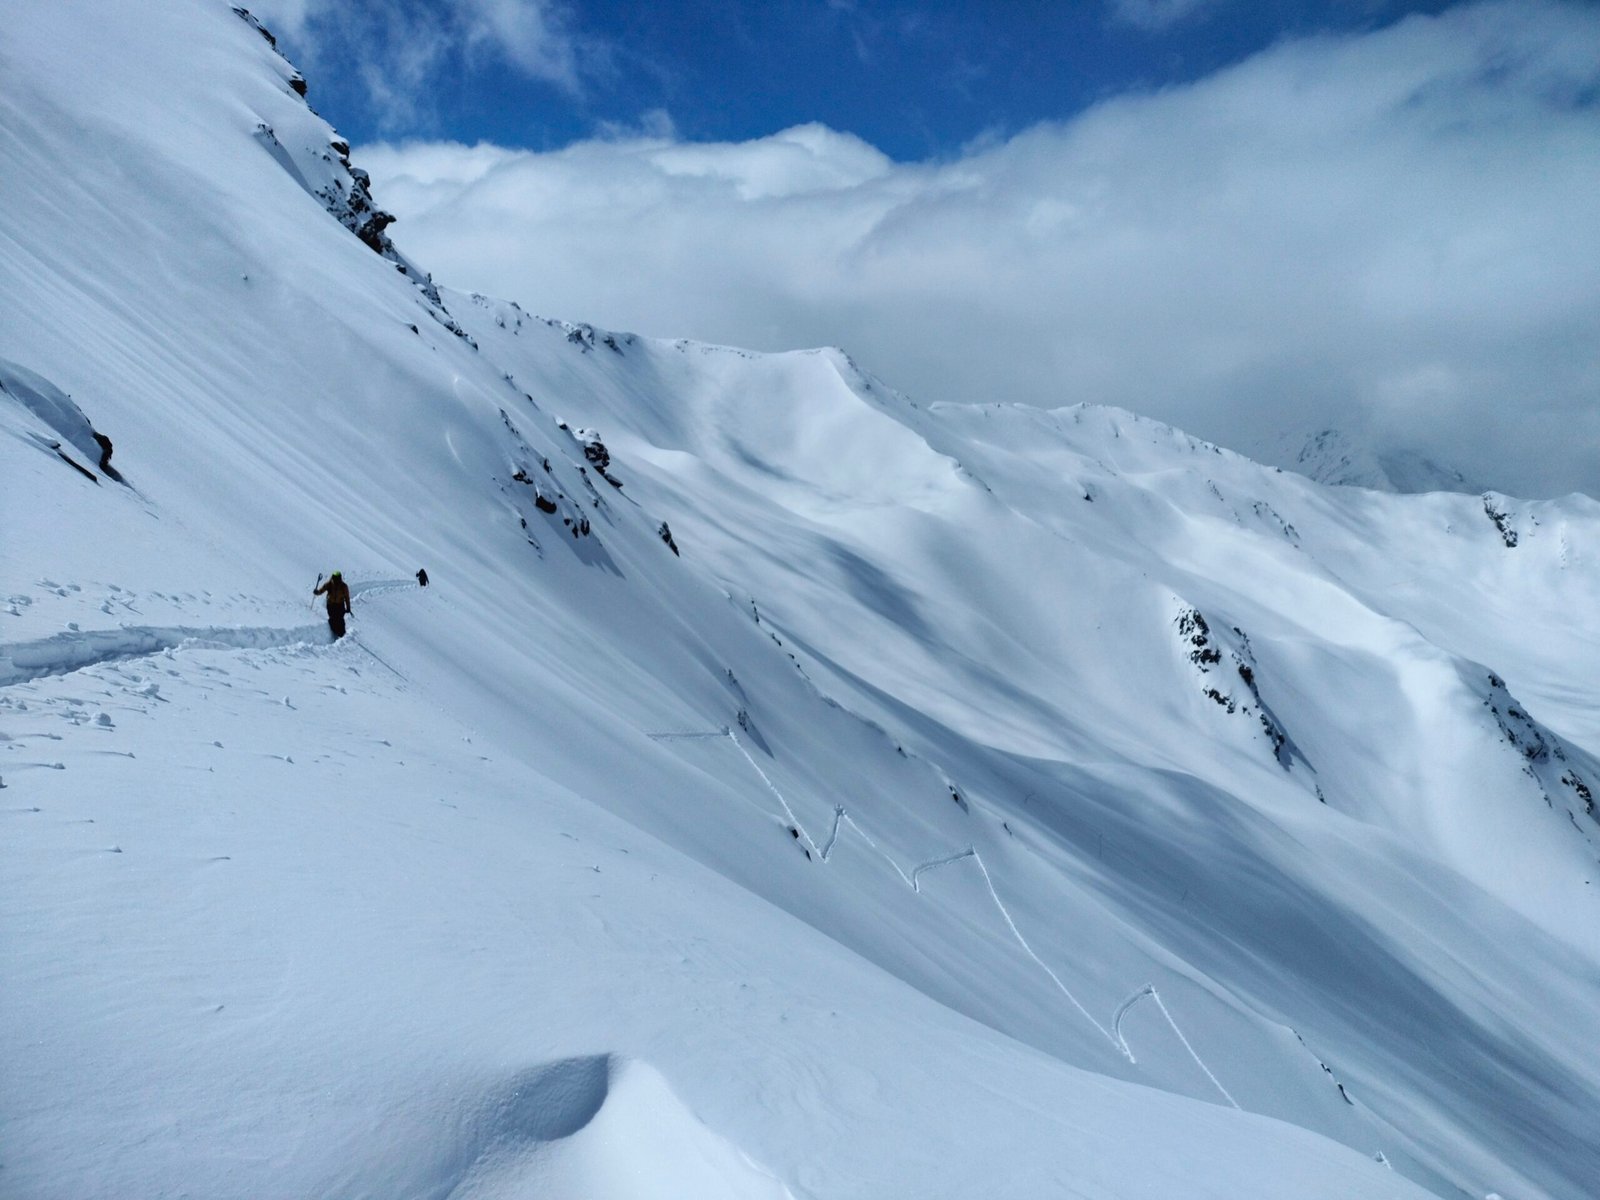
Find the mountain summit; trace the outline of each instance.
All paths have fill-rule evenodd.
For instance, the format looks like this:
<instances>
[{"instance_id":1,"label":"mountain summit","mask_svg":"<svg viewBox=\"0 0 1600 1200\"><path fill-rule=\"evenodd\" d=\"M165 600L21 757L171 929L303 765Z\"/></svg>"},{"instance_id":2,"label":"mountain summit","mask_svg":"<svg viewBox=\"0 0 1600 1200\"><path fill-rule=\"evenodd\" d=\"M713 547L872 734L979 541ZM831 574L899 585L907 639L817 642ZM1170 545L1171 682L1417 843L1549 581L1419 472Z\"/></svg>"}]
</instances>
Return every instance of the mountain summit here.
<instances>
[{"instance_id":1,"label":"mountain summit","mask_svg":"<svg viewBox=\"0 0 1600 1200\"><path fill-rule=\"evenodd\" d=\"M1260 451L1262 461L1298 472L1317 482L1333 486L1351 486L1392 493L1411 494L1431 492L1481 493L1484 489L1470 482L1460 471L1442 465L1420 452L1408 450L1378 450L1369 441L1335 428L1323 428L1308 432L1286 434Z\"/></svg>"}]
</instances>

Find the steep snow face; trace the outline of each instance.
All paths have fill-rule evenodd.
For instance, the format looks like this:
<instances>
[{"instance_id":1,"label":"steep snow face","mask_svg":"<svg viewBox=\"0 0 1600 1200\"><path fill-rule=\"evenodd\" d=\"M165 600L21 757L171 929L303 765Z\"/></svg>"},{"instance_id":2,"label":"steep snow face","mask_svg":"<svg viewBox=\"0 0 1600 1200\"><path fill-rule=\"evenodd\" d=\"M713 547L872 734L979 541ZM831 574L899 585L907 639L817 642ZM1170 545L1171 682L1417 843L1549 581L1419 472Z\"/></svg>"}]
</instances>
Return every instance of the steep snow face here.
<instances>
[{"instance_id":1,"label":"steep snow face","mask_svg":"<svg viewBox=\"0 0 1600 1200\"><path fill-rule=\"evenodd\" d=\"M1596 506L1582 498L1536 506L1440 496L1401 505L1361 494L1324 492L1156 424L1109 410L940 407L928 414L862 375L832 350L765 360L735 352L635 342L595 366L649 378L645 392L688 397L704 436L638 419L630 388L592 387L584 420L605 429L622 458L661 465L635 492L669 513L687 551L709 553L725 585L753 592L762 610L817 657L967 736L1016 753L1050 756L1066 741L1156 761L1236 792L1243 770L1269 791L1309 797L1423 845L1559 935L1595 947L1584 880L1599 834L1576 785L1546 803L1514 741L1491 719L1486 698L1494 670L1550 694L1583 695L1587 643L1568 615L1586 602L1588 572L1571 570L1570 524L1592 522ZM479 336L521 383L546 370L525 339L489 322ZM820 442L794 436L792 391L771 381L785 366L818 398ZM1588 704L1539 704L1544 720L1581 730ZM1196 649L1184 626L1198 616L1228 648ZM775 451L753 451L749 426L767 423ZM904 479L903 504L883 506L884 479ZM1571 869L1554 874L1500 869L1557 860ZM1506 796L1538 797L1544 815L1506 802ZM859 702L885 720L894 714L864 693ZM457 300L469 328L484 307ZM1156 692L1127 686L1129 679L1162 681ZM854 495L837 484L852 474L863 482ZM1507 544L1519 523L1530 540Z\"/></svg>"},{"instance_id":2,"label":"steep snow face","mask_svg":"<svg viewBox=\"0 0 1600 1200\"><path fill-rule=\"evenodd\" d=\"M1594 594L1594 505L1327 490L1115 410L920 409L831 350L768 357L542 320L509 303L438 292L362 216L376 207L261 29L223 3L177 0L147 12L93 0L11 14L0 114L0 492L0 783L4 789L0 1021L7 1186L24 1195L880 1195L1577 1196L1600 1171L1588 1129L1598 1092L1592 646L1569 615ZM354 584L353 635L330 645L309 585L335 566ZM120 479L96 470L94 429L114 438Z\"/></svg>"},{"instance_id":3,"label":"steep snow face","mask_svg":"<svg viewBox=\"0 0 1600 1200\"><path fill-rule=\"evenodd\" d=\"M818 684L948 771L965 799L1002 815L1001 832L1039 831L1095 882L1096 905L1074 898L1071 931L1038 933L1045 961L1082 961L1086 944L1111 975L1149 973L1116 931L1139 927L1250 1009L1306 1034L1365 1105L1374 1097L1412 1133L1424 1109L1458 1132L1414 1155L1436 1169L1528 1135L1512 1111L1545 1107L1543 1083L1506 1102L1498 1021L1550 1031L1535 1073L1562 1077L1592 1054L1553 1027L1579 1022L1595 952L1593 762L1588 640L1569 615L1587 602L1594 563L1583 553L1597 510L1583 497L1545 504L1444 495L1407 499L1318 487L1128 414L1103 409L917 408L831 350L785 357L826 406L837 442L814 452L789 438L779 467L747 450L742 427L790 420L792 396L769 379L778 362L729 351L597 334L587 352L563 330L479 298L449 297L467 328L534 395L561 393L583 422L604 432L639 502L669 518L687 561L703 561L762 618ZM882 474L857 459L858 495L837 486L837 457L859 453L861 433L888 419L922 440L882 439L884 464L908 480L903 505L881 505ZM1274 1113L1333 1131L1311 1103L1277 1093ZM1561 1196L1590 1164L1563 1183L1530 1164L1523 1186ZM1256 1105L1293 1070L1268 1056ZM1263 1028L1228 1035L1235 1071L1243 1045L1271 1042ZM1442 1027L1473 1049L1441 1055L1428 1029ZM1398 1060L1432 1082L1396 1088ZM1506 937L1538 952L1505 955ZM1578 1109L1558 1119L1577 1138ZM1124 867L1104 867L1108 839Z\"/></svg>"}]
</instances>

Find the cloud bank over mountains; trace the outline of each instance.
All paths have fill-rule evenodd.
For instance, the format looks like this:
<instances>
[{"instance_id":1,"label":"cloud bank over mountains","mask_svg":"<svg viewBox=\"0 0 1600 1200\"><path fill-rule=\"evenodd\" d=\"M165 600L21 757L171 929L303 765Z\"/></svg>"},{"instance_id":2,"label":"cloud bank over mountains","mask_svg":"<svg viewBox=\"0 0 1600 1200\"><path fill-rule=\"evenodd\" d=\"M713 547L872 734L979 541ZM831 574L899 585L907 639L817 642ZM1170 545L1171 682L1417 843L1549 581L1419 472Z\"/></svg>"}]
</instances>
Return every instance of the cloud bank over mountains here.
<instances>
[{"instance_id":1,"label":"cloud bank over mountains","mask_svg":"<svg viewBox=\"0 0 1600 1200\"><path fill-rule=\"evenodd\" d=\"M924 400L1106 403L1130 407L1247 451L1286 429L1336 423L1387 447L1420 450L1502 489L1540 495L1600 486L1600 220L1600 9L1522 0L1466 6L1364 34L1291 40L1195 84L1112 98L1073 118L971 145L949 161L898 163L852 135L811 124L740 143L683 143L665 113L648 114L639 127L545 153L435 141L360 147L383 205L400 215L396 241L448 283L509 297L542 312L650 334L679 335L764 349L842 343L894 385Z\"/></svg>"}]
</instances>

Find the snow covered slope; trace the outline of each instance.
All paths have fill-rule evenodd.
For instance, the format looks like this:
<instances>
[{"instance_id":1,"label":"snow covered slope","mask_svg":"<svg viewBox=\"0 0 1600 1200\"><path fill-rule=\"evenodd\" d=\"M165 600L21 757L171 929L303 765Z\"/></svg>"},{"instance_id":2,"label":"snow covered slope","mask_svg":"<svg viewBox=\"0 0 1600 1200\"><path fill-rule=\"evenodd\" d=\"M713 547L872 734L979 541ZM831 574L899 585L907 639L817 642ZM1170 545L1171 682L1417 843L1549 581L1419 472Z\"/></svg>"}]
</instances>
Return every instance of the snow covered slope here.
<instances>
[{"instance_id":1,"label":"snow covered slope","mask_svg":"<svg viewBox=\"0 0 1600 1200\"><path fill-rule=\"evenodd\" d=\"M1001 1027L1069 1058L1098 1050L1091 1014L1112 1012L1130 983L1185 965L1157 990L1181 994L1187 1016L1230 1046L1233 1085L1208 1080L1194 1061L1138 1065L1164 1088L1221 1096L1384 1151L1442 1189L1454 1161L1506 1184L1478 1155L1516 1143L1574 1165L1565 1181L1532 1162L1511 1193L1581 1195L1594 1161L1582 1130L1594 1066L1588 999L1596 954L1591 690L1592 639L1570 619L1592 593L1594 560L1580 561L1597 508L1583 497L1547 504L1443 495L1406 500L1317 487L1122 412L951 407L925 412L862 374L836 350L777 357L605 335L531 320L508 305L449 296L464 324L534 397L557 396L636 469L629 487L650 510L669 513L676 540L754 608L817 683L944 770L968 802L1002 822L990 858L1026 847L1065 873L1028 887L1031 949L1103 980L1074 1031ZM1308 1059L1304 1038L1385 1134L1293 1090ZM1503 1077L1509 1039L1538 1060L1521 1083ZM1041 864L1007 862L1012 885ZM983 1002L988 1021L1007 1010L998 995ZM1551 1086L1578 1103L1547 1105Z\"/></svg>"},{"instance_id":2,"label":"snow covered slope","mask_svg":"<svg viewBox=\"0 0 1600 1200\"><path fill-rule=\"evenodd\" d=\"M507 303L438 291L393 245L349 155L256 23L217 2L0 4L0 647L0 1184L13 1196L844 1196L1581 1197L1600 1168L1589 1130L1599 1093L1593 641L1577 621L1600 581L1595 504L1327 490L1114 410L920 409L830 350L765 356L540 320ZM309 584L335 566L355 585L353 636L330 646ZM96 471L92 429L112 437L121 481Z\"/></svg>"}]
</instances>

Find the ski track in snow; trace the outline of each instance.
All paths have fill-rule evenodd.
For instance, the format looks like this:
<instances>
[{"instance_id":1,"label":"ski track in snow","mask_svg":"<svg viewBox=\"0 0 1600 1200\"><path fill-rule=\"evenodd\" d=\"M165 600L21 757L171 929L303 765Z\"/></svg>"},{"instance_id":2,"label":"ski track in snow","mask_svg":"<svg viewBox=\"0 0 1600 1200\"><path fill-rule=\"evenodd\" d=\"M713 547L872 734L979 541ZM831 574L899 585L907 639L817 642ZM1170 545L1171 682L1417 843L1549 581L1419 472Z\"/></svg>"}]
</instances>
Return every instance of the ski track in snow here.
<instances>
[{"instance_id":1,"label":"ski track in snow","mask_svg":"<svg viewBox=\"0 0 1600 1200\"><path fill-rule=\"evenodd\" d=\"M363 582L354 582L350 584L352 598L363 596L375 596L403 590L415 591L420 589L416 579L388 579Z\"/></svg>"},{"instance_id":2,"label":"ski track in snow","mask_svg":"<svg viewBox=\"0 0 1600 1200\"><path fill-rule=\"evenodd\" d=\"M825 844L818 845L776 785L746 749L730 726L716 731L648 734L654 740L730 740L779 803L796 837L808 848L808 856L827 864L844 827L848 825L865 844L886 863L915 895L921 892L920 877L927 872L969 860L977 867L994 905L1018 946L1042 971L1082 1017L1133 1065L1138 1061L1121 1031L1122 1019L1137 1002L1147 996L1152 999L1186 1051L1221 1096L1234 1108L1243 1110L1189 1041L1152 984L1143 985L1116 1009L1110 1030L1095 1018L1058 975L1031 947L1001 898L981 853L972 846L917 864L908 871L882 848L843 805L835 805L833 824Z\"/></svg>"},{"instance_id":3,"label":"ski track in snow","mask_svg":"<svg viewBox=\"0 0 1600 1200\"><path fill-rule=\"evenodd\" d=\"M1186 1050L1221 1095L1236 1109L1241 1107L1217 1078L1194 1048L1173 1017L1153 984L1147 984L1132 995L1119 1006L1113 1018L1113 1029L1117 1042L1125 1047L1126 1043L1121 1032L1122 1021L1127 1013L1142 999L1148 996L1154 1001L1162 1015Z\"/></svg>"}]
</instances>

